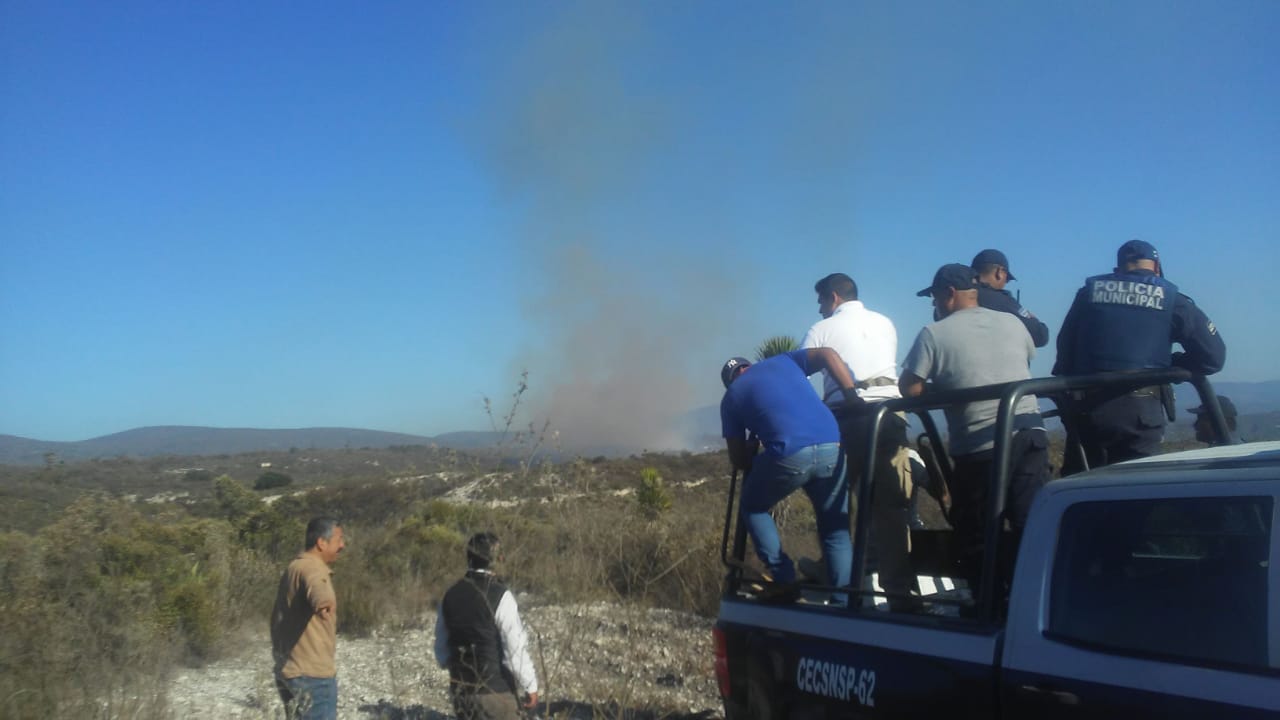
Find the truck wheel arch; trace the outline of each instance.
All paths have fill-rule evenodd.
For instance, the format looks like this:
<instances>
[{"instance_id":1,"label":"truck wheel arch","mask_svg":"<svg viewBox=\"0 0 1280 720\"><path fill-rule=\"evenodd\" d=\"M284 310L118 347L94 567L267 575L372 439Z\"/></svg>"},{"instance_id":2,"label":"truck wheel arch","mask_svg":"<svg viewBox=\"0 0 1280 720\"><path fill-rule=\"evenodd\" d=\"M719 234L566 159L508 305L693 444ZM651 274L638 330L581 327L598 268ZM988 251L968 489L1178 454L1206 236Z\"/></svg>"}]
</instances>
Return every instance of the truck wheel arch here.
<instances>
[{"instance_id":1,"label":"truck wheel arch","mask_svg":"<svg viewBox=\"0 0 1280 720\"><path fill-rule=\"evenodd\" d=\"M780 676L780 658L757 642L752 649L747 665L746 717L750 720L785 720L789 714L781 688Z\"/></svg>"}]
</instances>

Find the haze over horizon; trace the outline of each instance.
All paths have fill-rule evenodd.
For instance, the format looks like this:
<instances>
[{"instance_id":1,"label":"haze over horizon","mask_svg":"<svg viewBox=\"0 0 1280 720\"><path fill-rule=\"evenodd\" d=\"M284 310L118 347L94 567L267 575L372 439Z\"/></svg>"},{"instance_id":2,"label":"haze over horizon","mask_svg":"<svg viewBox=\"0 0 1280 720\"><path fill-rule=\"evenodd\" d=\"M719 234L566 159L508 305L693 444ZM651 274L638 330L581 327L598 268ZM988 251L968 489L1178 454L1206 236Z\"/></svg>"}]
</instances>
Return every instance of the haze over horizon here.
<instances>
[{"instance_id":1,"label":"haze over horizon","mask_svg":"<svg viewBox=\"0 0 1280 720\"><path fill-rule=\"evenodd\" d=\"M1099 5L979 3L953 6L579 3L292 7L235 2L214 6L6 3L0 13L0 434L55 441L82 440L144 426L183 425L247 428L351 427L424 435L489 428L484 396L501 422L523 369L530 371L516 426L544 422L582 446L624 439L657 450L674 441L674 418L719 400L719 363L778 333L800 337L817 318L813 281L835 270L853 275L867 304L896 321L902 358L932 309L916 293L940 266L993 246L1008 253L1023 303L1056 331L1083 278L1111 270L1118 245L1137 236L1158 246L1169 278L1208 312L1229 346L1221 381L1273 381L1280 339L1263 307L1280 256L1279 3L1260 1L1211 5L1150 2ZM1053 344L1033 361L1033 375L1049 374Z\"/></svg>"}]
</instances>

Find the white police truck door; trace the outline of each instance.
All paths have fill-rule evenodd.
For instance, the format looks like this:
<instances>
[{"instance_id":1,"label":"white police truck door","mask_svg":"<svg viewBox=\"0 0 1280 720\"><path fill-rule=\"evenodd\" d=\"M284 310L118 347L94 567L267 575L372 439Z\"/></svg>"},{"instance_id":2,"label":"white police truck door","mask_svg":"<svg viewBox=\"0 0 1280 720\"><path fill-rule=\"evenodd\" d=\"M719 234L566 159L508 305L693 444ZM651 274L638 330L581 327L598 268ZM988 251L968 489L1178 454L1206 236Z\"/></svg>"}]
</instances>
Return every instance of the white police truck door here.
<instances>
[{"instance_id":1,"label":"white police truck door","mask_svg":"<svg viewBox=\"0 0 1280 720\"><path fill-rule=\"evenodd\" d=\"M1046 493L1039 498L1032 519L1059 517L1058 533L1040 532L1021 553L1010 610L1001 691L1004 718L1124 718L1280 718L1280 632L1277 628L1277 536L1274 532L1279 484L1275 479L1223 477L1207 482L1141 483Z\"/></svg>"}]
</instances>

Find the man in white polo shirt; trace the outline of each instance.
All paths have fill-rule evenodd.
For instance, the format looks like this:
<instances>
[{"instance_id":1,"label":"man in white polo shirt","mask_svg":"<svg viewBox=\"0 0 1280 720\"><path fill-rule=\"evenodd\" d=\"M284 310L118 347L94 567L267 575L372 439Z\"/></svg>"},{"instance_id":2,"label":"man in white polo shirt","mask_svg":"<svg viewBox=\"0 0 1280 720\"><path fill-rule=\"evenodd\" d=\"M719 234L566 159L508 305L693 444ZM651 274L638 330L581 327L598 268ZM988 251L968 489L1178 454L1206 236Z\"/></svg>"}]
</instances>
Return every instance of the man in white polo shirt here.
<instances>
[{"instance_id":1,"label":"man in white polo shirt","mask_svg":"<svg viewBox=\"0 0 1280 720\"><path fill-rule=\"evenodd\" d=\"M894 325L886 316L867 309L859 299L856 283L845 273L833 273L815 283L820 313L824 318L809 329L801 343L804 349L826 347L834 349L845 362L856 382L857 394L869 404L900 397L896 364L897 337ZM890 608L896 610L910 610L916 603L908 595L918 594L918 587L909 562L909 520L912 485L905 417L899 413L887 415L882 424L873 479L872 535L878 556L881 587L890 595ZM864 439L868 418L866 413L840 417L841 435L848 461L849 488L856 488L865 464ZM845 402L838 385L824 370L824 403L837 408Z\"/></svg>"}]
</instances>

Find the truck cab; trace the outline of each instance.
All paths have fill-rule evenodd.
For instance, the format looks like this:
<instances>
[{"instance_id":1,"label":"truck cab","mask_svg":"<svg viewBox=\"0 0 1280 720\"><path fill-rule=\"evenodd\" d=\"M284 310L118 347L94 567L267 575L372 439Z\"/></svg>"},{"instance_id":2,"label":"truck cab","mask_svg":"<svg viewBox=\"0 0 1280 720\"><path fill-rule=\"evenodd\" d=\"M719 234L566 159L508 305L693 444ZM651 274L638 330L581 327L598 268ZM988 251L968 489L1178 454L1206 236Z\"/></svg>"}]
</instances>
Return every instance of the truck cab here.
<instances>
[{"instance_id":1,"label":"truck cab","mask_svg":"<svg viewBox=\"0 0 1280 720\"><path fill-rule=\"evenodd\" d=\"M966 718L1280 718L1280 594L1280 574L1271 560L1280 555L1280 539L1273 532L1280 493L1280 443L1226 445L1119 464L1052 481L1036 494L1008 588L996 575L1003 533L991 519L1002 516L1011 410L1026 392L1066 405L1072 392L1085 388L1141 386L1166 382L1194 382L1206 407L1217 407L1211 386L1179 369L1073 378L1046 378L883 403L876 414L902 409L920 415L933 448L943 447L927 412L949 403L1001 398L982 578L969 588L949 570L946 527L913 531L912 563L920 574L921 602L916 612L894 612L877 585L867 533L872 483L860 483L854 520L854 577L861 580L845 607L820 601L832 589L810 582L800 603L771 604L745 556L745 539L734 526L731 491L722 552L728 571L715 635L716 667L727 718L906 718L937 712ZM878 420L869 429L867 478L873 462ZM946 456L932 460L933 470L946 478ZM1213 419L1222 439L1228 436L1220 413Z\"/></svg>"}]
</instances>

